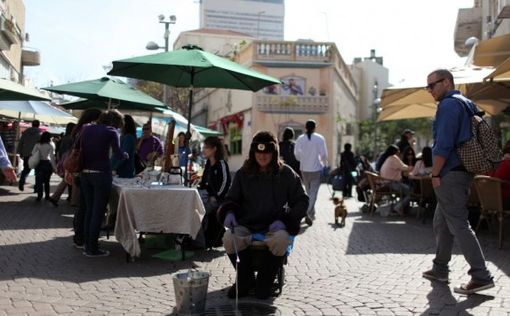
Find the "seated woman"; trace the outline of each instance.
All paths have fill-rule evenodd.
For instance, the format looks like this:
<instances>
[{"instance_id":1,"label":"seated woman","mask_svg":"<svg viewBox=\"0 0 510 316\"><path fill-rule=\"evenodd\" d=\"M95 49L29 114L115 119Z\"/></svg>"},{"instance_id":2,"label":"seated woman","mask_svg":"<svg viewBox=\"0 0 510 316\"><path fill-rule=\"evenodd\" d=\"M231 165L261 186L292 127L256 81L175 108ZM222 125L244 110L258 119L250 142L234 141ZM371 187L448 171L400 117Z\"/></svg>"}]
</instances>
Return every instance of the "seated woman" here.
<instances>
[{"instance_id":1,"label":"seated woman","mask_svg":"<svg viewBox=\"0 0 510 316\"><path fill-rule=\"evenodd\" d=\"M203 156L207 160L203 174L198 189L206 191L204 205L207 213L202 221L203 234L202 232L197 239L201 244L200 246L208 248L221 246L220 242L224 232L223 226L215 220L215 213L219 206L223 201L231 185L231 178L229 168L227 163L224 159L224 145L218 137L211 136L204 139Z\"/></svg>"},{"instance_id":2,"label":"seated woman","mask_svg":"<svg viewBox=\"0 0 510 316\"><path fill-rule=\"evenodd\" d=\"M497 169L491 173L487 175L498 178L505 181L510 181L510 141L507 141L503 149L504 156ZM503 204L503 209L507 210L510 209L510 185L502 184L501 187L501 192Z\"/></svg>"},{"instance_id":3,"label":"seated woman","mask_svg":"<svg viewBox=\"0 0 510 316\"><path fill-rule=\"evenodd\" d=\"M413 167L405 164L402 161L399 157L399 148L395 145L390 145L382 156L386 158L384 158L381 163L380 171L380 175L384 178L391 180L390 186L392 190L399 191L401 192L401 202L395 209L396 212L401 215L404 215L404 209L408 206L410 198L410 187L407 185L401 182L402 178L402 172L409 172L413 170Z\"/></svg>"},{"instance_id":4,"label":"seated woman","mask_svg":"<svg viewBox=\"0 0 510 316\"><path fill-rule=\"evenodd\" d=\"M223 238L223 244L232 263L236 268L236 251L239 258L237 263L238 275L237 279L238 297L247 296L249 290L255 285L256 298L265 299L271 295L271 288L278 270L281 266L289 243L289 235L297 235L300 230L300 222L306 214L309 200L303 188L300 178L291 168L280 161L279 156L278 142L275 136L269 131L260 131L254 136L250 148L249 156L240 170L236 173L232 186L218 212L218 218L228 229ZM269 249L255 280L250 249L251 237L253 233L261 233L266 235L265 243ZM228 297L236 298L236 283L228 290Z\"/></svg>"},{"instance_id":5,"label":"seated woman","mask_svg":"<svg viewBox=\"0 0 510 316\"><path fill-rule=\"evenodd\" d=\"M425 146L422 150L422 154L420 159L418 159L411 173L410 174L410 178L414 178L414 179L422 177L426 177L431 175L433 161L432 158L432 151L431 147Z\"/></svg>"}]
</instances>

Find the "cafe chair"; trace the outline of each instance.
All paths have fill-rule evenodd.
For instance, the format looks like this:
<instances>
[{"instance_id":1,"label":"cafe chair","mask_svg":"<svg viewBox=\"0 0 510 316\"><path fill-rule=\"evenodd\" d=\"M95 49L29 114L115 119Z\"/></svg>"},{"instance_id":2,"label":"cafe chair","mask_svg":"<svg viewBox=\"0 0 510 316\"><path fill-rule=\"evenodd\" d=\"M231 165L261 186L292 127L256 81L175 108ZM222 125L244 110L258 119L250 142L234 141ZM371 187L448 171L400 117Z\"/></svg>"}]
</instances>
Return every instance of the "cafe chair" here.
<instances>
[{"instance_id":1,"label":"cafe chair","mask_svg":"<svg viewBox=\"0 0 510 316\"><path fill-rule=\"evenodd\" d=\"M396 200L402 196L401 192L392 189L390 185L391 182L395 181L381 177L379 174L369 171L365 171L369 184L371 193L369 198L370 202L369 207L369 214L373 215L375 211L375 205L385 198L389 200L393 209L393 205Z\"/></svg>"},{"instance_id":2,"label":"cafe chair","mask_svg":"<svg viewBox=\"0 0 510 316\"><path fill-rule=\"evenodd\" d=\"M252 235L252 243L249 247L252 257L252 266L255 272L259 270L263 264L263 259L264 261L266 254L270 251L263 241L265 238L264 234L256 233ZM283 263L280 267L275 278L272 291L272 296L275 297L281 295L285 281L285 265L287 265L288 257L292 250L295 236L289 236L289 245L283 260Z\"/></svg>"},{"instance_id":3,"label":"cafe chair","mask_svg":"<svg viewBox=\"0 0 510 316\"><path fill-rule=\"evenodd\" d=\"M481 214L477 225L475 231L478 231L481 221L497 217L499 224L499 247L501 250L503 243L503 218L510 215L510 210L503 210L503 203L501 193L501 184L510 185L510 182L493 177L480 175L474 177L474 183L481 207Z\"/></svg>"},{"instance_id":4,"label":"cafe chair","mask_svg":"<svg viewBox=\"0 0 510 316\"><path fill-rule=\"evenodd\" d=\"M432 177L421 177L419 178L413 179L413 189L411 193L411 200L417 203L419 207L417 210L416 217L419 219L421 219L424 224L428 213L431 209L433 212L436 202L435 193L432 184Z\"/></svg>"}]
</instances>

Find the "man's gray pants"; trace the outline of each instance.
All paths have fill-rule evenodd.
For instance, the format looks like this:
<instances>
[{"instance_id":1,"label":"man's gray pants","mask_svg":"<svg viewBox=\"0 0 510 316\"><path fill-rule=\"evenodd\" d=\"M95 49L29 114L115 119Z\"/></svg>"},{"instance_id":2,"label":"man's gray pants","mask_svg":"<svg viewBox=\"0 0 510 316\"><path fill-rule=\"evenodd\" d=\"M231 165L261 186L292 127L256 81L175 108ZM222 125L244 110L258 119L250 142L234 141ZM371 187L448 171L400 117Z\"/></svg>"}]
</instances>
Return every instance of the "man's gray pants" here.
<instances>
[{"instance_id":1,"label":"man's gray pants","mask_svg":"<svg viewBox=\"0 0 510 316\"><path fill-rule=\"evenodd\" d=\"M315 220L315 210L314 206L316 202L318 191L320 187L320 177L321 171L313 172L309 172L301 171L302 180L306 191L309 197L309 204L307 212L307 215L310 219Z\"/></svg>"},{"instance_id":2,"label":"man's gray pants","mask_svg":"<svg viewBox=\"0 0 510 316\"><path fill-rule=\"evenodd\" d=\"M467 172L457 171L451 171L441 178L440 186L434 189L437 200L437 206L435 212L433 223L433 228L436 239L436 256L434 260L433 270L440 275L445 276L449 275L448 264L451 258L454 238L470 267L468 273L474 282L481 283L489 282L492 278L487 268L484 256L477 238L468 221L469 210L467 208L469 189L472 182L473 176Z\"/></svg>"}]
</instances>

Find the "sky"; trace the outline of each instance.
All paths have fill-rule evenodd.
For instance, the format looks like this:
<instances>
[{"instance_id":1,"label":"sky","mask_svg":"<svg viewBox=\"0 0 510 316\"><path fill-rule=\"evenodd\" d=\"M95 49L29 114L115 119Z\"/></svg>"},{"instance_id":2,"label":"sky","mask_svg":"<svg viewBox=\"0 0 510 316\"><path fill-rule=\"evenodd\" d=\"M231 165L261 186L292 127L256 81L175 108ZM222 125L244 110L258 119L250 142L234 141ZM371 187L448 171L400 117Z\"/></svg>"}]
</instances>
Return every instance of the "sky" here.
<instances>
[{"instance_id":1,"label":"sky","mask_svg":"<svg viewBox=\"0 0 510 316\"><path fill-rule=\"evenodd\" d=\"M345 62L350 64L355 57L368 57L371 49L375 49L377 56L384 56L384 66L389 69L390 81L393 85L424 84L428 73L437 68L462 66L465 61L454 52L454 29L459 8L473 7L474 0L316 0L312 1L298 0L285 0L285 40L309 39L335 42ZM177 20L175 25L171 25L170 47L180 32L199 28L199 0L24 0L26 15L26 30L31 40L24 45L41 51L41 66L25 67L25 73L36 87L42 87L98 78L106 74L105 68L114 60L153 53L144 48L149 40L163 45L164 26L158 22L158 14L175 15Z\"/></svg>"}]
</instances>

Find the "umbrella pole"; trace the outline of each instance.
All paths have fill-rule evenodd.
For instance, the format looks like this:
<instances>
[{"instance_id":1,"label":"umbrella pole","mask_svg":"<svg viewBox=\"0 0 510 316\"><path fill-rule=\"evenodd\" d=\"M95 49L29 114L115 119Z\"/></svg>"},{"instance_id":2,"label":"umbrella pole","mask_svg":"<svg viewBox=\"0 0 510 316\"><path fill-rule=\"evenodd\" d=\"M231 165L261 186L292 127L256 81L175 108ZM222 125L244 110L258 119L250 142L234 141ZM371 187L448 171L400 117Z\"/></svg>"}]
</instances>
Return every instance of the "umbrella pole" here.
<instances>
[{"instance_id":1,"label":"umbrella pole","mask_svg":"<svg viewBox=\"0 0 510 316\"><path fill-rule=\"evenodd\" d=\"M193 88L194 74L194 70L192 67L191 74L191 84L189 90L189 97L188 114L187 131L185 137L185 154L186 152L185 159L185 173L184 171L185 185L187 186L191 186L191 182L188 178L189 174L188 173L188 169L189 157L188 150L190 154L192 152L191 151L189 147L189 143L191 138L191 131L190 133L191 125L192 106L193 102Z\"/></svg>"}]
</instances>

